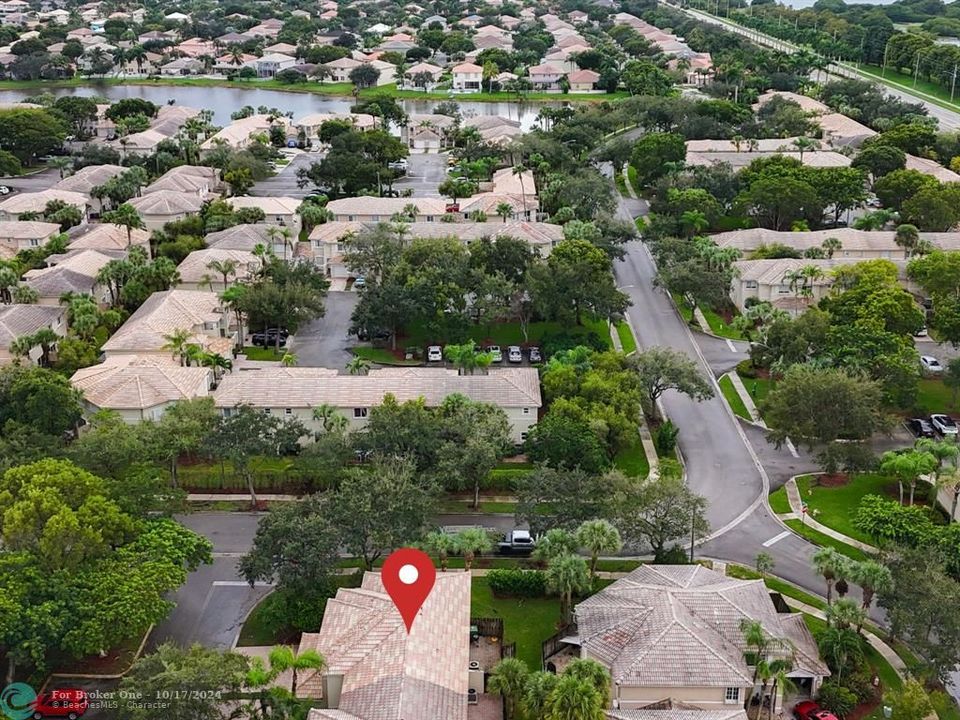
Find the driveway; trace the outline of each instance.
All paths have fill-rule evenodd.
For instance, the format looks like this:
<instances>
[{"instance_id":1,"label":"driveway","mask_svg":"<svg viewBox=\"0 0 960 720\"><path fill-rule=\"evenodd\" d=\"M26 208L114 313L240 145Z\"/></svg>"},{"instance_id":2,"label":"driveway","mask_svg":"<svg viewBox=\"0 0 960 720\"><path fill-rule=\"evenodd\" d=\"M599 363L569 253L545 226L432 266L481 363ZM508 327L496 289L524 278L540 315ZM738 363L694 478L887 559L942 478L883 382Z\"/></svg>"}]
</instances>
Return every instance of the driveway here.
<instances>
[{"instance_id":1,"label":"driveway","mask_svg":"<svg viewBox=\"0 0 960 720\"><path fill-rule=\"evenodd\" d=\"M413 154L408 157L408 167L406 175L394 182L393 186L396 191L413 190L413 197L442 197L437 189L447 176L447 153L439 154Z\"/></svg>"},{"instance_id":2,"label":"driveway","mask_svg":"<svg viewBox=\"0 0 960 720\"><path fill-rule=\"evenodd\" d=\"M316 191L309 182L305 188L298 187L297 169L301 168L308 169L312 163L320 161L321 157L318 153L308 153L304 152L295 155L289 164L281 168L278 174L265 180L255 183L249 191L249 195L256 196L283 196L301 198Z\"/></svg>"},{"instance_id":3,"label":"driveway","mask_svg":"<svg viewBox=\"0 0 960 720\"><path fill-rule=\"evenodd\" d=\"M297 357L299 366L336 368L341 371L352 356L348 348L356 341L355 337L349 335L350 319L359 296L355 293L350 291L333 291L327 295L325 316L310 323L297 332L288 346Z\"/></svg>"},{"instance_id":4,"label":"driveway","mask_svg":"<svg viewBox=\"0 0 960 720\"><path fill-rule=\"evenodd\" d=\"M0 185L4 185L11 189L12 192L40 192L48 189L60 181L59 171L54 169L46 169L29 175L14 177L0 177Z\"/></svg>"}]
</instances>

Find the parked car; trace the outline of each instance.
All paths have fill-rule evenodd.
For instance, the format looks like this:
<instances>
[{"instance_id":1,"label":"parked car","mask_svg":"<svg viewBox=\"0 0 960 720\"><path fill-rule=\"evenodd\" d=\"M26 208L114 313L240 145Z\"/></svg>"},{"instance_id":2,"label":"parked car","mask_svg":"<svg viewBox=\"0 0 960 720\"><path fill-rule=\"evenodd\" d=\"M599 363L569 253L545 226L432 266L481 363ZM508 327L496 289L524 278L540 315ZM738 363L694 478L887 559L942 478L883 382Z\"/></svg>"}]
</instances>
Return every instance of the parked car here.
<instances>
[{"instance_id":1,"label":"parked car","mask_svg":"<svg viewBox=\"0 0 960 720\"><path fill-rule=\"evenodd\" d=\"M89 706L88 696L83 689L65 688L52 690L39 695L32 705L34 713L32 717L37 718L68 718L74 720L84 715Z\"/></svg>"},{"instance_id":2,"label":"parked car","mask_svg":"<svg viewBox=\"0 0 960 720\"><path fill-rule=\"evenodd\" d=\"M922 326L914 335L914 337L921 338L928 337L928 330L926 326Z\"/></svg>"},{"instance_id":3,"label":"parked car","mask_svg":"<svg viewBox=\"0 0 960 720\"><path fill-rule=\"evenodd\" d=\"M360 328L356 330L356 333L359 341L378 340L388 340L391 336L391 331L384 329L377 329L371 332L366 328Z\"/></svg>"},{"instance_id":4,"label":"parked car","mask_svg":"<svg viewBox=\"0 0 960 720\"><path fill-rule=\"evenodd\" d=\"M289 334L288 330L281 328L268 328L266 331L253 333L251 336L251 345L263 347L274 346L277 344L277 337L279 334L279 347L285 347Z\"/></svg>"},{"instance_id":5,"label":"parked car","mask_svg":"<svg viewBox=\"0 0 960 720\"><path fill-rule=\"evenodd\" d=\"M365 276L359 276L354 279L353 286L354 289L363 289L365 286Z\"/></svg>"},{"instance_id":6,"label":"parked car","mask_svg":"<svg viewBox=\"0 0 960 720\"><path fill-rule=\"evenodd\" d=\"M485 351L491 355L493 363L501 363L503 360L503 356L500 347L496 345L490 345L485 348Z\"/></svg>"},{"instance_id":7,"label":"parked car","mask_svg":"<svg viewBox=\"0 0 960 720\"><path fill-rule=\"evenodd\" d=\"M538 363L542 362L542 357L541 352L539 347L534 346L529 348L528 352L529 358L530 363Z\"/></svg>"},{"instance_id":8,"label":"parked car","mask_svg":"<svg viewBox=\"0 0 960 720\"><path fill-rule=\"evenodd\" d=\"M942 373L943 367L939 360L933 356L925 355L921 355L920 360L921 366L924 372L934 374Z\"/></svg>"},{"instance_id":9,"label":"parked car","mask_svg":"<svg viewBox=\"0 0 960 720\"><path fill-rule=\"evenodd\" d=\"M4 185L0 185L0 195L8 195L10 192L10 188Z\"/></svg>"},{"instance_id":10,"label":"parked car","mask_svg":"<svg viewBox=\"0 0 960 720\"><path fill-rule=\"evenodd\" d=\"M537 545L527 530L514 530L509 532L505 535L503 540L498 543L497 549L499 554L504 555L530 555Z\"/></svg>"},{"instance_id":11,"label":"parked car","mask_svg":"<svg viewBox=\"0 0 960 720\"><path fill-rule=\"evenodd\" d=\"M399 160L388 163L388 168L395 170L406 171L408 167L408 162L406 158L404 158Z\"/></svg>"},{"instance_id":12,"label":"parked car","mask_svg":"<svg viewBox=\"0 0 960 720\"><path fill-rule=\"evenodd\" d=\"M945 436L956 438L958 434L958 428L956 422L949 415L943 414L934 414L930 416L930 422L936 431Z\"/></svg>"},{"instance_id":13,"label":"parked car","mask_svg":"<svg viewBox=\"0 0 960 720\"><path fill-rule=\"evenodd\" d=\"M822 708L815 702L810 700L798 702L794 707L793 712L794 717L798 720L837 720L836 716L832 713Z\"/></svg>"},{"instance_id":14,"label":"parked car","mask_svg":"<svg viewBox=\"0 0 960 720\"><path fill-rule=\"evenodd\" d=\"M428 362L441 362L443 359L443 355L441 346L437 345L432 345L427 348L427 358Z\"/></svg>"},{"instance_id":15,"label":"parked car","mask_svg":"<svg viewBox=\"0 0 960 720\"><path fill-rule=\"evenodd\" d=\"M932 438L935 436L935 431L933 425L927 420L923 418L913 418L906 421L905 424L908 430L916 437L921 438L921 437Z\"/></svg>"},{"instance_id":16,"label":"parked car","mask_svg":"<svg viewBox=\"0 0 960 720\"><path fill-rule=\"evenodd\" d=\"M513 363L521 363L523 358L522 357L522 352L520 346L509 346L507 354L508 362Z\"/></svg>"}]
</instances>

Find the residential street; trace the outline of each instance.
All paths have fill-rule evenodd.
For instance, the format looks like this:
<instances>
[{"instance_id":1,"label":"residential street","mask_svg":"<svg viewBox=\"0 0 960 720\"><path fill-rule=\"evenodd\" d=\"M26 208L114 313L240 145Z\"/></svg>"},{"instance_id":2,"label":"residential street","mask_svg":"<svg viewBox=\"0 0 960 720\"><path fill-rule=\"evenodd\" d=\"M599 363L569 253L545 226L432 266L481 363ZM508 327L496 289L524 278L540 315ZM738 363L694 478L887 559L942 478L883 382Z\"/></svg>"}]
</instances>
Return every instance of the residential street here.
<instances>
[{"instance_id":1,"label":"residential street","mask_svg":"<svg viewBox=\"0 0 960 720\"><path fill-rule=\"evenodd\" d=\"M448 157L446 153L432 154L411 154L408 158L408 167L406 176L394 182L393 188L400 192L411 188L414 197L440 197L437 187L446 179Z\"/></svg>"},{"instance_id":2,"label":"residential street","mask_svg":"<svg viewBox=\"0 0 960 720\"><path fill-rule=\"evenodd\" d=\"M328 367L342 370L351 357L349 347L356 341L356 337L349 335L350 318L359 296L351 291L336 291L328 293L325 304L327 309L324 317L316 319L297 332L288 346L291 352L297 355L299 365L306 367Z\"/></svg>"},{"instance_id":3,"label":"residential street","mask_svg":"<svg viewBox=\"0 0 960 720\"><path fill-rule=\"evenodd\" d=\"M308 153L304 152L295 155L289 164L281 168L278 174L272 177L253 184L248 194L254 196L267 196L278 197L282 196L298 198L302 198L314 192L312 185L308 183L306 187L300 188L297 183L297 169L302 168L308 168L312 163L317 162L321 159L321 155L317 153Z\"/></svg>"}]
</instances>

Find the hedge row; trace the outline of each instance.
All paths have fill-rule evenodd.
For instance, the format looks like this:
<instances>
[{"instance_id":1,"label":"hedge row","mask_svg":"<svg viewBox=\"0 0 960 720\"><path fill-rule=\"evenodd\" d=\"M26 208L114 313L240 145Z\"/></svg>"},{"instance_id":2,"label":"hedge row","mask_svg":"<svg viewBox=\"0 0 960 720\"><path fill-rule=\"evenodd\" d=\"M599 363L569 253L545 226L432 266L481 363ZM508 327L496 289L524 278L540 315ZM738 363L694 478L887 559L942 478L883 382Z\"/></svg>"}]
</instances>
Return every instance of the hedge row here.
<instances>
[{"instance_id":1,"label":"hedge row","mask_svg":"<svg viewBox=\"0 0 960 720\"><path fill-rule=\"evenodd\" d=\"M518 569L494 569L489 571L486 577L489 586L495 597L514 597L531 598L542 597L546 595L546 582L544 573L540 571L526 571Z\"/></svg>"}]
</instances>

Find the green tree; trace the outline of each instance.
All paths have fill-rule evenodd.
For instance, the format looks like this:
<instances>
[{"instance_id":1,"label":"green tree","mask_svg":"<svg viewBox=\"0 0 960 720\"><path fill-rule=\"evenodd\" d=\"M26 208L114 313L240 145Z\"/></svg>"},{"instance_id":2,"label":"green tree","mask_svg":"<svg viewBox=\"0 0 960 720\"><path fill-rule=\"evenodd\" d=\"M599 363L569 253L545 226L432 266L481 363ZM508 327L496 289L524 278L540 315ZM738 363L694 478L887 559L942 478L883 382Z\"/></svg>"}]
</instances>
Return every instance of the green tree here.
<instances>
[{"instance_id":1,"label":"green tree","mask_svg":"<svg viewBox=\"0 0 960 720\"><path fill-rule=\"evenodd\" d=\"M11 421L34 429L49 436L61 436L69 430L74 429L82 414L81 395L65 377L48 369L22 366L11 366L0 370L0 427Z\"/></svg>"},{"instance_id":2,"label":"green tree","mask_svg":"<svg viewBox=\"0 0 960 720\"><path fill-rule=\"evenodd\" d=\"M132 244L132 229L144 229L145 225L135 208L127 203L123 203L114 210L103 213L102 218L103 222L119 225L125 228L127 233L127 248L129 249Z\"/></svg>"},{"instance_id":3,"label":"green tree","mask_svg":"<svg viewBox=\"0 0 960 720\"><path fill-rule=\"evenodd\" d=\"M575 535L559 528L553 528L538 538L537 544L532 556L535 561L547 565L556 558L566 555L576 554L578 547Z\"/></svg>"},{"instance_id":4,"label":"green tree","mask_svg":"<svg viewBox=\"0 0 960 720\"><path fill-rule=\"evenodd\" d=\"M686 148L684 136L673 133L658 133L646 134L635 144L630 159L630 164L636 169L638 181L644 186L649 185L659 178L666 174L671 166L683 161L686 156Z\"/></svg>"},{"instance_id":5,"label":"green tree","mask_svg":"<svg viewBox=\"0 0 960 720\"><path fill-rule=\"evenodd\" d=\"M308 649L298 653L291 646L278 646L271 649L269 656L270 670L277 675L287 671L291 671L291 696L296 697L298 682L298 672L306 670L314 670L319 671L323 669L326 663L322 655L315 650Z\"/></svg>"},{"instance_id":6,"label":"green tree","mask_svg":"<svg viewBox=\"0 0 960 720\"><path fill-rule=\"evenodd\" d=\"M891 720L922 720L935 714L933 705L931 703L929 694L920 682L911 678L906 681L900 689L891 688L884 698L884 704L892 708Z\"/></svg>"},{"instance_id":7,"label":"green tree","mask_svg":"<svg viewBox=\"0 0 960 720\"><path fill-rule=\"evenodd\" d=\"M529 677L529 670L524 662L516 658L504 658L495 665L490 672L487 690L492 693L503 696L506 706L505 720L512 720L516 717L520 703L526 689Z\"/></svg>"},{"instance_id":8,"label":"green tree","mask_svg":"<svg viewBox=\"0 0 960 720\"><path fill-rule=\"evenodd\" d=\"M459 375L472 375L478 370L485 372L492 362L493 356L477 347L474 342L471 340L462 344L449 344L444 347L444 356L457 367Z\"/></svg>"},{"instance_id":9,"label":"green tree","mask_svg":"<svg viewBox=\"0 0 960 720\"><path fill-rule=\"evenodd\" d=\"M47 109L24 108L0 110L0 148L11 153L24 165L30 165L37 156L48 154L60 147L67 134L67 125Z\"/></svg>"},{"instance_id":10,"label":"green tree","mask_svg":"<svg viewBox=\"0 0 960 720\"><path fill-rule=\"evenodd\" d=\"M448 568L449 554L457 551L457 543L456 536L440 531L435 531L427 534L421 544L425 552L437 555L440 562L440 570L445 573Z\"/></svg>"},{"instance_id":11,"label":"green tree","mask_svg":"<svg viewBox=\"0 0 960 720\"><path fill-rule=\"evenodd\" d=\"M664 347L653 347L631 357L629 361L639 378L644 394L645 410L652 417L658 417L657 402L666 390L675 390L687 395L695 400L700 401L713 397L714 393L711 385L700 370L697 364L683 353Z\"/></svg>"},{"instance_id":12,"label":"green tree","mask_svg":"<svg viewBox=\"0 0 960 720\"><path fill-rule=\"evenodd\" d=\"M937 460L933 454L923 450L916 449L901 453L889 451L882 456L880 464L880 471L898 480L900 504L903 504L904 496L904 481L910 485L910 505L913 505L913 496L916 483L921 475L933 473L937 465Z\"/></svg>"},{"instance_id":13,"label":"green tree","mask_svg":"<svg viewBox=\"0 0 960 720\"><path fill-rule=\"evenodd\" d=\"M481 528L469 528L459 532L456 536L456 546L458 551L463 553L465 568L468 572L471 570L474 560L477 554L491 551L493 548L493 542L487 532Z\"/></svg>"},{"instance_id":14,"label":"green tree","mask_svg":"<svg viewBox=\"0 0 960 720\"><path fill-rule=\"evenodd\" d=\"M591 579L595 578L596 564L601 553L613 554L619 551L623 544L618 530L609 521L602 519L594 519L585 522L577 529L576 536L577 542L590 553L590 571Z\"/></svg>"},{"instance_id":15,"label":"green tree","mask_svg":"<svg viewBox=\"0 0 960 720\"><path fill-rule=\"evenodd\" d=\"M603 441L592 426L584 420L548 411L542 420L528 432L525 448L529 458L536 463L544 463L552 468L565 469L580 468L589 473L598 473L611 464Z\"/></svg>"},{"instance_id":16,"label":"green tree","mask_svg":"<svg viewBox=\"0 0 960 720\"><path fill-rule=\"evenodd\" d=\"M587 591L592 586L586 561L581 557L575 555L565 554L551 559L545 574L546 581L548 588L560 595L560 624L565 627L570 624L572 608L572 599L574 594Z\"/></svg>"},{"instance_id":17,"label":"green tree","mask_svg":"<svg viewBox=\"0 0 960 720\"><path fill-rule=\"evenodd\" d=\"M816 572L824 578L827 586L827 601L828 605L832 603L832 596L835 580L845 566L846 559L832 547L824 547L816 551L812 558L813 567Z\"/></svg>"},{"instance_id":18,"label":"green tree","mask_svg":"<svg viewBox=\"0 0 960 720\"><path fill-rule=\"evenodd\" d=\"M540 535L552 528L561 528L573 533L582 523L595 518L613 518L613 496L627 481L620 473L614 472L603 475L587 471L580 467L560 469L539 465L515 481L515 489L518 502L516 510L517 520L528 524L533 535Z\"/></svg>"},{"instance_id":19,"label":"green tree","mask_svg":"<svg viewBox=\"0 0 960 720\"><path fill-rule=\"evenodd\" d=\"M616 502L617 516L614 520L626 547L638 549L648 547L652 550L656 561L665 556L670 542L690 538L694 540L706 536L710 530L706 516L707 500L690 490L684 481L676 475L663 472L657 482L639 482L629 492L619 495Z\"/></svg>"}]
</instances>

